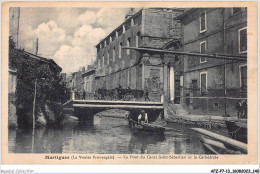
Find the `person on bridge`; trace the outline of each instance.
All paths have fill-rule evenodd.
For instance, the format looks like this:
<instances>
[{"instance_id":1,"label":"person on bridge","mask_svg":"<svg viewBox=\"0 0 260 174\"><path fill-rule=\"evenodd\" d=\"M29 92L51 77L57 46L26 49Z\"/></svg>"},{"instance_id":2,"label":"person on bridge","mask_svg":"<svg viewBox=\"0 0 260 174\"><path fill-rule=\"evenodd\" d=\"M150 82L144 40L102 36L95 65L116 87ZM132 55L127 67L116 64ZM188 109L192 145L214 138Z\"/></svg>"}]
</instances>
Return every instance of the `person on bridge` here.
<instances>
[{"instance_id":1,"label":"person on bridge","mask_svg":"<svg viewBox=\"0 0 260 174\"><path fill-rule=\"evenodd\" d=\"M243 118L247 119L247 102L245 99L243 103L242 102L243 114Z\"/></svg>"},{"instance_id":2,"label":"person on bridge","mask_svg":"<svg viewBox=\"0 0 260 174\"><path fill-rule=\"evenodd\" d=\"M86 98L86 92L87 91L83 90L83 100L87 99Z\"/></svg>"},{"instance_id":3,"label":"person on bridge","mask_svg":"<svg viewBox=\"0 0 260 174\"><path fill-rule=\"evenodd\" d=\"M144 92L144 97L146 102L146 100L150 101L149 97L147 96L149 96L149 92L147 88L146 88Z\"/></svg>"},{"instance_id":4,"label":"person on bridge","mask_svg":"<svg viewBox=\"0 0 260 174\"><path fill-rule=\"evenodd\" d=\"M138 123L140 123L141 125L142 115L142 110L138 117Z\"/></svg>"},{"instance_id":5,"label":"person on bridge","mask_svg":"<svg viewBox=\"0 0 260 174\"><path fill-rule=\"evenodd\" d=\"M243 110L243 108L241 100L240 100L236 103L236 107L238 119L241 118L242 118Z\"/></svg>"}]
</instances>

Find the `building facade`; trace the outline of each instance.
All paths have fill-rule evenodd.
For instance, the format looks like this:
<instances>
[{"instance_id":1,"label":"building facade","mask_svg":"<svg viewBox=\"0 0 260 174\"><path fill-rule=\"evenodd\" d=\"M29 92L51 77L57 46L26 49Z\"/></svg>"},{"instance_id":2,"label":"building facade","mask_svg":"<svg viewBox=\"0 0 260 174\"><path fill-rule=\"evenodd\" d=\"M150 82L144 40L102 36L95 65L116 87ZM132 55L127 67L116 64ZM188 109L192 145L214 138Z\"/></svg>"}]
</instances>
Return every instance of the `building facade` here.
<instances>
[{"instance_id":1,"label":"building facade","mask_svg":"<svg viewBox=\"0 0 260 174\"><path fill-rule=\"evenodd\" d=\"M93 69L94 70L90 70L82 74L83 82L83 90L87 93L92 93L96 92L94 90L94 82L93 84L95 77L95 70Z\"/></svg>"},{"instance_id":2,"label":"building facade","mask_svg":"<svg viewBox=\"0 0 260 174\"><path fill-rule=\"evenodd\" d=\"M79 71L72 73L70 81L71 92L72 91L78 92L83 91L84 82L83 81L82 74L84 74L86 72L85 67L81 67Z\"/></svg>"},{"instance_id":3,"label":"building facade","mask_svg":"<svg viewBox=\"0 0 260 174\"><path fill-rule=\"evenodd\" d=\"M247 96L247 61L221 59L217 59L205 57L191 56L183 56L184 66L184 70L181 98L181 102L194 111L197 109L203 112L210 114L212 113L236 115L235 108L235 103L239 100L246 100ZM185 13L176 18L181 20L183 25L183 48L184 52L208 54L227 55L235 57L247 56L247 8L194 8L192 9L185 9Z\"/></svg>"},{"instance_id":4,"label":"building facade","mask_svg":"<svg viewBox=\"0 0 260 174\"><path fill-rule=\"evenodd\" d=\"M97 50L97 58L95 64L97 68L95 79L95 91L100 88L108 89L114 89L120 85L125 88L148 90L151 99L153 94L157 97L163 93L164 75L164 71L163 67L165 63L163 57L159 54L147 51L138 51L131 49L124 49L124 47L146 48L169 49L178 49L180 41L182 27L180 21L173 18L183 13L182 9L150 8L148 9L142 9L137 12L131 9L129 14L126 16L126 20L105 38L96 46ZM169 69L168 64L167 67Z\"/></svg>"}]
</instances>

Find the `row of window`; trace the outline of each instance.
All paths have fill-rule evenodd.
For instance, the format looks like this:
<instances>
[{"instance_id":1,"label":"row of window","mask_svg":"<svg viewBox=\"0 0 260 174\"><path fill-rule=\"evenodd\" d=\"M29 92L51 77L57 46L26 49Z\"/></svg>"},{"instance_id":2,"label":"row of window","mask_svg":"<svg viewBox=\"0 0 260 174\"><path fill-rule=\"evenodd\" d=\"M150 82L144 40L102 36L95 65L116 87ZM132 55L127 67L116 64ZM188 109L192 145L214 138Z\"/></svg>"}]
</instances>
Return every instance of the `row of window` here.
<instances>
[{"instance_id":1,"label":"row of window","mask_svg":"<svg viewBox=\"0 0 260 174\"><path fill-rule=\"evenodd\" d=\"M200 33L202 33L206 31L207 29L207 19L206 10L202 11L204 12L201 12L199 17L200 23ZM234 15L242 11L244 8L232 8L232 14Z\"/></svg>"},{"instance_id":2,"label":"row of window","mask_svg":"<svg viewBox=\"0 0 260 174\"><path fill-rule=\"evenodd\" d=\"M123 26L113 33L103 42L99 44L99 48L97 49L101 49L107 46L108 45L118 37L120 36L128 30L134 25L140 25L141 23L141 12L140 14L136 16L133 18L130 19L132 20L127 21Z\"/></svg>"},{"instance_id":3,"label":"row of window","mask_svg":"<svg viewBox=\"0 0 260 174\"><path fill-rule=\"evenodd\" d=\"M108 66L110 63L110 54L109 49L106 53L106 61L105 58L105 52L102 56L101 61L99 57L98 59L98 67L101 68L99 67L104 67L106 63ZM122 54L123 50L122 49L123 45L121 41L118 46L118 58L120 59L122 58ZM136 36L135 42L135 46L138 47L140 44L141 39L140 36L140 32L138 32ZM112 50L112 62L115 62L116 58L116 50L115 46ZM131 39L130 36L127 40L126 45L126 47L130 47L131 45ZM130 53L130 49L126 49L126 54L129 55Z\"/></svg>"},{"instance_id":4,"label":"row of window","mask_svg":"<svg viewBox=\"0 0 260 174\"><path fill-rule=\"evenodd\" d=\"M242 90L246 90L247 88L247 65L240 65L239 68L239 75L240 87ZM207 73L206 71L204 72L200 72L200 89L201 95L203 95L207 94ZM196 80L193 80L192 83L193 87L196 86L197 83Z\"/></svg>"},{"instance_id":5,"label":"row of window","mask_svg":"<svg viewBox=\"0 0 260 174\"><path fill-rule=\"evenodd\" d=\"M239 54L246 53L247 51L247 27L245 27L238 30L238 48ZM201 54L205 54L206 52L207 47L206 46L206 41L202 41L201 43L200 41L200 52ZM204 63L207 62L206 57L201 57L200 59L200 63Z\"/></svg>"}]
</instances>

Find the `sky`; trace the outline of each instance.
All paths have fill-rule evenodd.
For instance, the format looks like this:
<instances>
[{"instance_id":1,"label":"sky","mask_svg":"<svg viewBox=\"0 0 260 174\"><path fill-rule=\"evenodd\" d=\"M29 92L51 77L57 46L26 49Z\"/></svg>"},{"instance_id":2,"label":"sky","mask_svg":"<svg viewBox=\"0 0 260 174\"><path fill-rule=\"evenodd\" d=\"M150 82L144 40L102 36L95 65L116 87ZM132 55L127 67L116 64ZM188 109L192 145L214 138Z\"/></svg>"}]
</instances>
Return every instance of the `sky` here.
<instances>
[{"instance_id":1,"label":"sky","mask_svg":"<svg viewBox=\"0 0 260 174\"><path fill-rule=\"evenodd\" d=\"M39 39L38 44L38 55L44 57L53 59L58 65L62 67L62 72L67 73L76 72L82 67L90 64L96 59L96 45L125 20L125 14L129 9L117 8L20 8L20 15L19 42L19 48L24 48L27 52L35 53L36 47L36 40Z\"/></svg>"}]
</instances>

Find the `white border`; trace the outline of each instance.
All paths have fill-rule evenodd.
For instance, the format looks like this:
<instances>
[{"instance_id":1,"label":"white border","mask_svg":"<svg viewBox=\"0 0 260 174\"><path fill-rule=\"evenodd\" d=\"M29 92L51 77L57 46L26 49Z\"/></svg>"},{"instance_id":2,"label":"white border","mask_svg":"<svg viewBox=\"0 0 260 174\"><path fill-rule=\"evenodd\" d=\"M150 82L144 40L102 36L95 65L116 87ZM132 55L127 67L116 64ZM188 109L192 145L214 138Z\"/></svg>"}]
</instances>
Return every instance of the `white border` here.
<instances>
[{"instance_id":1,"label":"white border","mask_svg":"<svg viewBox=\"0 0 260 174\"><path fill-rule=\"evenodd\" d=\"M131 38L129 36L127 39L127 47L130 47L131 45ZM126 52L127 54L125 55L130 55L130 49L127 49Z\"/></svg>"},{"instance_id":2,"label":"white border","mask_svg":"<svg viewBox=\"0 0 260 174\"><path fill-rule=\"evenodd\" d=\"M239 74L240 80L239 78L240 82L240 89L241 87L241 68L247 66L247 64L242 64L244 65L239 65Z\"/></svg>"},{"instance_id":3,"label":"white border","mask_svg":"<svg viewBox=\"0 0 260 174\"><path fill-rule=\"evenodd\" d=\"M204 42L205 44L205 53L207 49L207 44L206 40L201 42L200 43L200 54L201 52L201 46ZM206 63L207 61L206 57L205 60L206 61L201 61L201 57L200 59L200 63Z\"/></svg>"},{"instance_id":4,"label":"white border","mask_svg":"<svg viewBox=\"0 0 260 174\"><path fill-rule=\"evenodd\" d=\"M105 64L105 54L103 54L102 57L102 68L104 68Z\"/></svg>"},{"instance_id":5,"label":"white border","mask_svg":"<svg viewBox=\"0 0 260 174\"><path fill-rule=\"evenodd\" d=\"M108 49L107 54L107 65L111 64L110 63L110 51Z\"/></svg>"},{"instance_id":6,"label":"white border","mask_svg":"<svg viewBox=\"0 0 260 174\"><path fill-rule=\"evenodd\" d=\"M234 169L258 169L258 165L2 165L0 170L13 170L16 172L23 170L33 170L32 174L33 173L90 173L94 174L107 173L113 174L130 173L148 173L152 174L159 173L170 173L168 174L177 173L196 173L200 174L205 173L210 173L214 169L228 169L231 171Z\"/></svg>"},{"instance_id":7,"label":"white border","mask_svg":"<svg viewBox=\"0 0 260 174\"><path fill-rule=\"evenodd\" d=\"M200 25L199 23L200 27L200 33L205 33L203 32L207 31L207 19L206 10L205 10L202 12L199 13ZM205 29L203 30L201 30L201 15L204 11L205 12Z\"/></svg>"},{"instance_id":8,"label":"white border","mask_svg":"<svg viewBox=\"0 0 260 174\"><path fill-rule=\"evenodd\" d=\"M101 62L99 57L98 59L98 68L102 67L101 66Z\"/></svg>"},{"instance_id":9,"label":"white border","mask_svg":"<svg viewBox=\"0 0 260 174\"><path fill-rule=\"evenodd\" d=\"M116 60L116 51L115 47L113 47L112 52L112 62L115 62Z\"/></svg>"},{"instance_id":10,"label":"white border","mask_svg":"<svg viewBox=\"0 0 260 174\"><path fill-rule=\"evenodd\" d=\"M228 169L254 169L259 168L259 163L255 165L250 164L244 165L225 164L219 165L213 165L209 164L205 165L201 164L191 165L175 165L177 164L171 165L71 165L14 165L1 165L1 170L8 170L8 169L16 171L18 169L31 169L35 171L32 173L57 173L55 172L64 173L102 173L100 172L107 173L144 173L142 172L149 173L210 173L210 169L221 169L219 168ZM258 92L258 102L260 102L260 93ZM260 71L258 71L258 80L260 80ZM260 39L260 35L258 35L258 39L257 44ZM260 10L260 3L258 3L258 7ZM260 60L258 62L258 68L260 65ZM260 27L259 22L257 25L259 29ZM260 84L257 89L260 91ZM201 0L202 3L207 0ZM226 0L218 0L223 2ZM258 119L258 123L260 123L260 119ZM246 1L253 1L251 0L243 0ZM259 129L258 130L258 138L259 136ZM8 2L11 0L5 0ZM260 161L259 155L258 157L259 161ZM126 1L131 1L129 0L123 0ZM0 39L2 36L0 34ZM0 85L0 90L2 87ZM31 0L27 0L30 2ZM213 0L213 2L215 1L217 0ZM93 1L95 0L88 0ZM47 0L45 1L51 1ZM58 0L56 1L62 1ZM105 0L103 1L109 1ZM145 0L143 1L149 1ZM167 1L163 0L161 1ZM0 10L1 13L1 7ZM118 1L120 0L115 0ZM195 0L190 0L193 1ZM233 1L235 0L230 0ZM1 17L0 20L1 22ZM259 137L258 140L259 142ZM258 152L259 154L259 149Z\"/></svg>"},{"instance_id":11,"label":"white border","mask_svg":"<svg viewBox=\"0 0 260 174\"><path fill-rule=\"evenodd\" d=\"M247 27L248 26L244 27L238 30L238 46L239 54L247 53L247 49L246 51L242 51L241 53L240 46L240 31L245 30L246 29L247 31Z\"/></svg>"},{"instance_id":12,"label":"white border","mask_svg":"<svg viewBox=\"0 0 260 174\"><path fill-rule=\"evenodd\" d=\"M118 58L121 59L122 57L122 50L123 42L119 42L118 49L119 47L119 54Z\"/></svg>"},{"instance_id":13,"label":"white border","mask_svg":"<svg viewBox=\"0 0 260 174\"><path fill-rule=\"evenodd\" d=\"M208 86L208 81L207 83L208 79L208 74L207 76L208 72L206 71L202 71L204 72L200 72L200 95L201 93L201 76L202 74L206 74L206 91L209 89L207 88Z\"/></svg>"}]
</instances>

